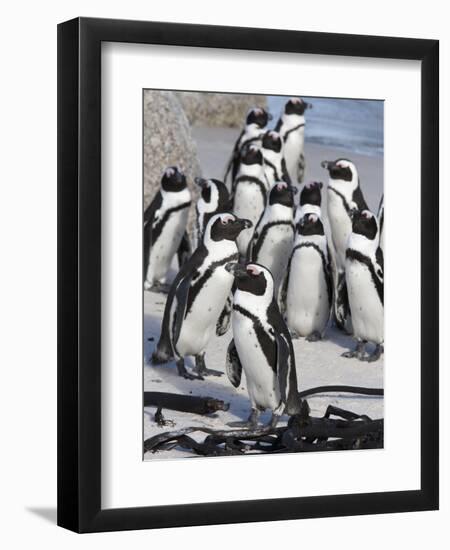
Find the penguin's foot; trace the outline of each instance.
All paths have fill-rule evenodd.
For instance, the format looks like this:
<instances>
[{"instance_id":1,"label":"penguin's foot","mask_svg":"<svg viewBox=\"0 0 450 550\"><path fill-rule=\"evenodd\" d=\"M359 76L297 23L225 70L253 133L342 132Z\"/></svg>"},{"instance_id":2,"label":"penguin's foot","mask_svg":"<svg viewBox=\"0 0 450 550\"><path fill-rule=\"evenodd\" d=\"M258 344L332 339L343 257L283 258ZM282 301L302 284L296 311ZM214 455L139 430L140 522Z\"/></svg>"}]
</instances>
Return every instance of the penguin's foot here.
<instances>
[{"instance_id":1,"label":"penguin's foot","mask_svg":"<svg viewBox=\"0 0 450 550\"><path fill-rule=\"evenodd\" d=\"M188 380L203 380L203 377L199 375L194 375L189 373L186 368L184 364L184 359L180 359L176 364L178 373L178 375Z\"/></svg>"},{"instance_id":2,"label":"penguin's foot","mask_svg":"<svg viewBox=\"0 0 450 550\"><path fill-rule=\"evenodd\" d=\"M237 428L241 428L251 430L255 430L258 426L258 420L260 412L256 409L252 409L251 413L247 421L237 421L228 423L228 426Z\"/></svg>"},{"instance_id":3,"label":"penguin's foot","mask_svg":"<svg viewBox=\"0 0 450 550\"><path fill-rule=\"evenodd\" d=\"M204 354L195 357L195 366L192 370L197 373L200 377L209 376L222 376L223 372L216 370L206 368L204 356Z\"/></svg>"},{"instance_id":4,"label":"penguin's foot","mask_svg":"<svg viewBox=\"0 0 450 550\"><path fill-rule=\"evenodd\" d=\"M319 331L315 331L310 334L310 335L306 337L306 340L309 342L316 342L321 340L322 338L322 336L320 332Z\"/></svg>"},{"instance_id":5,"label":"penguin's foot","mask_svg":"<svg viewBox=\"0 0 450 550\"><path fill-rule=\"evenodd\" d=\"M279 414L272 413L272 416L270 421L267 426L267 428L272 429L270 430L275 429L278 423L280 416Z\"/></svg>"},{"instance_id":6,"label":"penguin's foot","mask_svg":"<svg viewBox=\"0 0 450 550\"><path fill-rule=\"evenodd\" d=\"M345 352L340 356L347 358L357 358L361 360L364 354L364 351L366 342L364 341L358 341L355 349Z\"/></svg>"},{"instance_id":7,"label":"penguin's foot","mask_svg":"<svg viewBox=\"0 0 450 550\"><path fill-rule=\"evenodd\" d=\"M167 419L163 416L161 407L158 407L156 413L155 411L154 419L157 424L159 427L163 427L168 426L173 427L175 426L175 422Z\"/></svg>"},{"instance_id":8,"label":"penguin's foot","mask_svg":"<svg viewBox=\"0 0 450 550\"><path fill-rule=\"evenodd\" d=\"M366 355L360 357L361 362L362 361L369 362L374 362L378 360L380 358L384 351L383 345L379 344L377 344L374 351L370 354L366 354Z\"/></svg>"}]
</instances>

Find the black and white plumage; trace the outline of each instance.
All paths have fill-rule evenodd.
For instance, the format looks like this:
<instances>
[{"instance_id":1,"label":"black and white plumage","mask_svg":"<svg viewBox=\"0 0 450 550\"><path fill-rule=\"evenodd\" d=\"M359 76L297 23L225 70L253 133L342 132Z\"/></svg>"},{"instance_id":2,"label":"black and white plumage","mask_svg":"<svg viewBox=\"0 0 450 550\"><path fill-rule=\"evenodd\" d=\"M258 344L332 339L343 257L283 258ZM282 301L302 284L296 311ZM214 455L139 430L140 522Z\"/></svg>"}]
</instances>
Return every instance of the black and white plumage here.
<instances>
[{"instance_id":1,"label":"black and white plumage","mask_svg":"<svg viewBox=\"0 0 450 550\"><path fill-rule=\"evenodd\" d=\"M335 316L338 327L349 330L351 312L349 307L345 276L345 257L348 239L352 230L352 224L351 215L354 210L362 211L368 208L360 186L358 173L355 165L350 160L341 158L334 161L323 161L321 165L329 171L329 181L327 187L327 209L336 266L335 283Z\"/></svg>"},{"instance_id":2,"label":"black and white plumage","mask_svg":"<svg viewBox=\"0 0 450 550\"><path fill-rule=\"evenodd\" d=\"M191 194L187 186L185 175L175 166L166 169L162 177L160 190L156 195L151 203L144 212L143 251L144 289L159 289L166 281L167 274L174 256L178 249L178 258L180 266L190 254L190 245L186 230L189 209L191 202Z\"/></svg>"},{"instance_id":3,"label":"black and white plumage","mask_svg":"<svg viewBox=\"0 0 450 550\"><path fill-rule=\"evenodd\" d=\"M379 235L379 243L380 247L384 255L384 193L381 198L378 210L378 215Z\"/></svg>"},{"instance_id":4,"label":"black and white plumage","mask_svg":"<svg viewBox=\"0 0 450 550\"><path fill-rule=\"evenodd\" d=\"M232 154L225 173L224 180L227 185L229 190L237 175L241 159L241 155L250 145L260 145L262 136L265 132L270 116L264 108L256 107L249 111L246 118L245 125L240 134L234 146ZM231 183L229 183L229 177L231 177Z\"/></svg>"},{"instance_id":5,"label":"black and white plumage","mask_svg":"<svg viewBox=\"0 0 450 550\"><path fill-rule=\"evenodd\" d=\"M299 413L300 407L297 385L297 377L294 352L289 332L280 312L274 296L273 280L269 270L263 266L251 262L246 265L231 263L225 268L233 273L236 280L232 315L233 339L228 347L226 368L229 379L235 387L239 386L244 371L252 410L248 422L233 424L255 427L260 412L267 409L272 411L271 427L275 426L280 415L284 412L291 415Z\"/></svg>"},{"instance_id":6,"label":"black and white plumage","mask_svg":"<svg viewBox=\"0 0 450 550\"><path fill-rule=\"evenodd\" d=\"M379 244L379 230L376 216L368 210L353 212L352 231L347 245L345 273L347 283L348 295L352 314L353 334L357 341L356 350L344 353L344 357L356 357L364 361L374 361L378 359L383 351L384 333L384 267L383 254ZM371 355L364 354L364 348L367 341L375 344L375 350Z\"/></svg>"},{"instance_id":7,"label":"black and white plumage","mask_svg":"<svg viewBox=\"0 0 450 550\"><path fill-rule=\"evenodd\" d=\"M206 179L198 177L193 181L200 187L201 193L196 205L196 222L194 244L195 249L200 242L208 222L215 214L225 212L230 210L229 197L228 189L222 181L215 179Z\"/></svg>"},{"instance_id":8,"label":"black and white plumage","mask_svg":"<svg viewBox=\"0 0 450 550\"><path fill-rule=\"evenodd\" d=\"M267 200L268 186L265 176L262 153L260 149L255 146L249 146L242 155L238 173L233 183L233 205L232 210L235 215L241 218L249 219L255 226L264 211ZM241 232L237 239L237 244L240 253L244 258L247 252L248 245L253 233L251 228Z\"/></svg>"},{"instance_id":9,"label":"black and white plumage","mask_svg":"<svg viewBox=\"0 0 450 550\"><path fill-rule=\"evenodd\" d=\"M187 378L195 378L185 369L184 360L185 356L194 356L196 361L196 370L199 376L218 373L206 369L204 360L205 350L216 328L216 324L222 312L233 285L233 277L225 268L226 264L239 258L235 239L241 231L250 225L250 221L240 219L228 213L214 215L208 223L202 241L191 257L181 268L171 286L165 307L160 338L151 360L153 364L165 363L175 356L179 374Z\"/></svg>"},{"instance_id":10,"label":"black and white plumage","mask_svg":"<svg viewBox=\"0 0 450 550\"><path fill-rule=\"evenodd\" d=\"M292 249L294 237L294 214L293 207L295 190L285 182L275 182L271 187L267 204L263 214L255 228L254 234L249 246L248 257L250 261L264 265L271 272L274 282L275 292L277 296L280 285L284 277Z\"/></svg>"},{"instance_id":11,"label":"black and white plumage","mask_svg":"<svg viewBox=\"0 0 450 550\"><path fill-rule=\"evenodd\" d=\"M263 133L261 148L263 154L265 174L269 188L274 183L280 181L284 181L291 184L291 180L286 167L284 156L284 145L281 136L273 130Z\"/></svg>"},{"instance_id":12,"label":"black and white plumage","mask_svg":"<svg viewBox=\"0 0 450 550\"><path fill-rule=\"evenodd\" d=\"M295 214L295 222L296 224L306 215L304 214L315 213L320 219L322 216L322 194L323 182L312 181L306 183L301 186L301 190L299 194L299 199Z\"/></svg>"},{"instance_id":13,"label":"black and white plumage","mask_svg":"<svg viewBox=\"0 0 450 550\"><path fill-rule=\"evenodd\" d=\"M316 341L322 338L330 317L333 295L333 288L329 249L322 221L316 213L306 213L296 225L296 236L283 289L283 300L285 304L285 315L288 326L292 333L306 338L311 341Z\"/></svg>"},{"instance_id":14,"label":"black and white plumage","mask_svg":"<svg viewBox=\"0 0 450 550\"><path fill-rule=\"evenodd\" d=\"M304 143L305 123L305 110L313 106L300 98L291 98L286 102L283 113L277 123L275 129L281 136L284 142L284 156L286 164L286 168L293 185L298 187L298 184L303 182L305 169Z\"/></svg>"}]
</instances>

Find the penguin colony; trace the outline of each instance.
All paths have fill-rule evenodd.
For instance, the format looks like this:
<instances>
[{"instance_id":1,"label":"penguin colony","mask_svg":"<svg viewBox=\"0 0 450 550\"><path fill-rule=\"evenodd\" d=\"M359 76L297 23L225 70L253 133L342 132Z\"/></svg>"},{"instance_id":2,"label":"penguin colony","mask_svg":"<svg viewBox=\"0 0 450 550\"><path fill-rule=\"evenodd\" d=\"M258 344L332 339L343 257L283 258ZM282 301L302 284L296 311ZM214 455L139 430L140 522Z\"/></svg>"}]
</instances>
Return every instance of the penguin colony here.
<instances>
[{"instance_id":1,"label":"penguin colony","mask_svg":"<svg viewBox=\"0 0 450 550\"><path fill-rule=\"evenodd\" d=\"M213 334L222 335L232 326L233 335L224 362L229 381L238 387L244 371L252 412L247 422L234 424L255 427L261 410L272 410L271 426L275 426L281 414L297 414L300 404L292 339L301 338L314 342L323 339L331 323L354 336L355 348L341 355L367 362L376 361L383 352L384 318L383 291L383 233L384 201L382 196L376 216L369 210L362 191L356 165L346 158L321 162L328 175L328 182L304 182L305 164L304 143L305 113L312 105L299 98L292 98L285 103L284 111L273 130L268 130L269 114L262 108L251 109L235 145L223 180L194 178L201 191L196 206L196 221L192 243L187 234L188 212L192 199L184 174L175 166L167 168L162 176L160 190L144 214L144 289L168 292L159 341L150 359L153 364L162 364L175 359L179 375L189 379L202 379L206 376L223 374L205 367L205 350ZM179 270L172 284L167 285L167 274L175 254L178 258ZM195 368L190 373L184 364L187 356L195 357ZM322 192L327 195L327 212L322 211Z\"/></svg>"}]
</instances>

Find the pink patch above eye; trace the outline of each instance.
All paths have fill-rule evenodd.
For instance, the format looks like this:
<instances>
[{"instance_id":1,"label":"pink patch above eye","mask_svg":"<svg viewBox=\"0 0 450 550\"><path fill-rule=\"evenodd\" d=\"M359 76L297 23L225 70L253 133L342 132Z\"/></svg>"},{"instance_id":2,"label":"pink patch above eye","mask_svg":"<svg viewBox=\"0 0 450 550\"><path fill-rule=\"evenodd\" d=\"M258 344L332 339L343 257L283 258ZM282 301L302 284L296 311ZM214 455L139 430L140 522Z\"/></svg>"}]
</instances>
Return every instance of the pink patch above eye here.
<instances>
[{"instance_id":1,"label":"pink patch above eye","mask_svg":"<svg viewBox=\"0 0 450 550\"><path fill-rule=\"evenodd\" d=\"M281 182L277 184L277 189L281 191L283 189L287 188L287 184L285 182Z\"/></svg>"},{"instance_id":2,"label":"pink patch above eye","mask_svg":"<svg viewBox=\"0 0 450 550\"><path fill-rule=\"evenodd\" d=\"M174 169L172 168L168 168L167 170L166 168L165 175L168 177L172 177L174 174Z\"/></svg>"},{"instance_id":3,"label":"pink patch above eye","mask_svg":"<svg viewBox=\"0 0 450 550\"><path fill-rule=\"evenodd\" d=\"M271 131L269 134L271 137L275 139L278 138L278 134L274 131Z\"/></svg>"},{"instance_id":4,"label":"pink patch above eye","mask_svg":"<svg viewBox=\"0 0 450 550\"><path fill-rule=\"evenodd\" d=\"M262 114L262 110L259 108L255 108L253 112L257 115Z\"/></svg>"},{"instance_id":5,"label":"pink patch above eye","mask_svg":"<svg viewBox=\"0 0 450 550\"><path fill-rule=\"evenodd\" d=\"M234 218L231 216L226 216L222 218L222 222L227 223L231 221L233 221Z\"/></svg>"},{"instance_id":6,"label":"pink patch above eye","mask_svg":"<svg viewBox=\"0 0 450 550\"><path fill-rule=\"evenodd\" d=\"M313 215L310 215L309 218L310 221L314 223L317 221L317 216Z\"/></svg>"},{"instance_id":7,"label":"pink patch above eye","mask_svg":"<svg viewBox=\"0 0 450 550\"><path fill-rule=\"evenodd\" d=\"M257 275L261 272L260 271L257 267L252 265L248 265L247 268L247 272L253 275Z\"/></svg>"}]
</instances>

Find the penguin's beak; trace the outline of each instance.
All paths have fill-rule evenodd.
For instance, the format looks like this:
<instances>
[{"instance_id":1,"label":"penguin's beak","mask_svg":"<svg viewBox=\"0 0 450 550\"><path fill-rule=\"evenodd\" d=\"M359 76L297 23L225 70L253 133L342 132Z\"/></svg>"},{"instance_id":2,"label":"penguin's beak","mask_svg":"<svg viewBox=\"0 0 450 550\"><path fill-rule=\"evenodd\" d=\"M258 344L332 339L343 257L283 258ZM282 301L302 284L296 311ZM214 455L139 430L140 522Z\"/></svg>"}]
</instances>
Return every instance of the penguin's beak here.
<instances>
[{"instance_id":1,"label":"penguin's beak","mask_svg":"<svg viewBox=\"0 0 450 550\"><path fill-rule=\"evenodd\" d=\"M334 163L333 161L327 161L325 160L321 162L321 167L326 169L330 169L331 167Z\"/></svg>"},{"instance_id":2,"label":"penguin's beak","mask_svg":"<svg viewBox=\"0 0 450 550\"><path fill-rule=\"evenodd\" d=\"M246 268L243 264L232 262L225 264L225 269L235 277L239 277L246 276L247 274Z\"/></svg>"},{"instance_id":3,"label":"penguin's beak","mask_svg":"<svg viewBox=\"0 0 450 550\"><path fill-rule=\"evenodd\" d=\"M207 184L207 180L203 178L199 177L195 177L194 180L197 185L201 188L203 189Z\"/></svg>"},{"instance_id":4,"label":"penguin's beak","mask_svg":"<svg viewBox=\"0 0 450 550\"><path fill-rule=\"evenodd\" d=\"M235 225L242 231L242 230L250 228L253 225L251 221L247 219L243 219L237 218L236 219L234 222Z\"/></svg>"},{"instance_id":5,"label":"penguin's beak","mask_svg":"<svg viewBox=\"0 0 450 550\"><path fill-rule=\"evenodd\" d=\"M298 193L299 189L297 187L293 186L291 186L291 190L294 196L295 195Z\"/></svg>"},{"instance_id":6,"label":"penguin's beak","mask_svg":"<svg viewBox=\"0 0 450 550\"><path fill-rule=\"evenodd\" d=\"M306 106L306 109L311 109L313 108L313 104L311 103L305 102Z\"/></svg>"}]
</instances>

